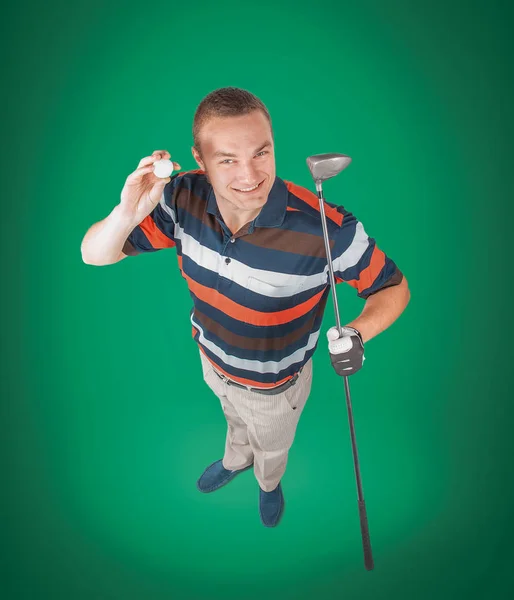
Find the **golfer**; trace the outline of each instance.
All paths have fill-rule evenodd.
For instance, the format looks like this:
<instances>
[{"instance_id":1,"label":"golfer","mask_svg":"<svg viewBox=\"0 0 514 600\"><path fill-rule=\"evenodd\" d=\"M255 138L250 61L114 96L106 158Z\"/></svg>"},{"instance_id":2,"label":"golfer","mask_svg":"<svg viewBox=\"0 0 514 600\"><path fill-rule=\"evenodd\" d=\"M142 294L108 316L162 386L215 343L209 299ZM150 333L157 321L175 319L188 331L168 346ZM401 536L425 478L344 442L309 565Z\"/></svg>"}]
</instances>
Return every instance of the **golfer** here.
<instances>
[{"instance_id":1,"label":"golfer","mask_svg":"<svg viewBox=\"0 0 514 600\"><path fill-rule=\"evenodd\" d=\"M259 486L259 512L263 526L276 527L285 508L281 482L300 416L310 393L313 373L312 357L317 347L325 306L330 290L327 261L317 194L276 175L274 136L269 112L260 99L246 90L226 86L209 93L198 106L194 116L192 154L200 169L180 172L180 163L173 163L178 172L163 180L153 174L153 162L162 158L172 159L168 150L158 150L141 159L136 170L127 177L119 203L105 219L91 226L81 244L83 262L92 265L107 265L141 253L175 248L181 273L187 282L193 303L190 315L193 339L198 345L204 381L219 399L228 424L223 457L207 467L196 483L201 492L211 492L230 482L239 473L252 467ZM391 325L404 310L410 298L407 281L395 263L367 235L361 222L342 206L324 202L336 283L347 282L365 302L362 313L344 327L341 338L335 326L327 331L330 360L338 375L351 375L363 367L365 343Z\"/></svg>"}]
</instances>

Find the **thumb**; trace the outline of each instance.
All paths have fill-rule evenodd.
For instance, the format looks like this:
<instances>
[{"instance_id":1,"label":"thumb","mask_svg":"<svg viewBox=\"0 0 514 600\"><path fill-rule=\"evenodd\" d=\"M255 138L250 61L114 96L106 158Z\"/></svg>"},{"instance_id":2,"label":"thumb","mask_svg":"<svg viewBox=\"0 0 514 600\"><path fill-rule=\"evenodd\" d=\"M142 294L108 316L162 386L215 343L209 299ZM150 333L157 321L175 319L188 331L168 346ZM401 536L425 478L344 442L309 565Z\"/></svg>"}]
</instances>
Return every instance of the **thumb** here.
<instances>
[{"instance_id":1,"label":"thumb","mask_svg":"<svg viewBox=\"0 0 514 600\"><path fill-rule=\"evenodd\" d=\"M326 334L329 341L333 341L339 338L339 333L337 327L333 326L328 330Z\"/></svg>"},{"instance_id":2,"label":"thumb","mask_svg":"<svg viewBox=\"0 0 514 600\"><path fill-rule=\"evenodd\" d=\"M170 176L169 178L164 178L160 179L152 186L148 195L151 203L156 205L161 199L165 187L171 180Z\"/></svg>"},{"instance_id":3,"label":"thumb","mask_svg":"<svg viewBox=\"0 0 514 600\"><path fill-rule=\"evenodd\" d=\"M154 185L152 189L153 193L157 192L161 195L162 191L167 184L171 181L171 177L167 177L165 178L159 178L159 179Z\"/></svg>"}]
</instances>

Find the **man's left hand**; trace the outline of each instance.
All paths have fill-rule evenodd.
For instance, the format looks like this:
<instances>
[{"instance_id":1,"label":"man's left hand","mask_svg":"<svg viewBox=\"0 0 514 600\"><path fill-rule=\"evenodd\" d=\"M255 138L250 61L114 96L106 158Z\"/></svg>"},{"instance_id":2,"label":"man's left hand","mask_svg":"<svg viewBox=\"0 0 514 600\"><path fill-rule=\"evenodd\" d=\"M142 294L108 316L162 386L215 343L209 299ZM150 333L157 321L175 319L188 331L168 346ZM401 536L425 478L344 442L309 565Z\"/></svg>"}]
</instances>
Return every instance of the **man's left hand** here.
<instances>
[{"instance_id":1,"label":"man's left hand","mask_svg":"<svg viewBox=\"0 0 514 600\"><path fill-rule=\"evenodd\" d=\"M354 327L342 327L342 336L340 337L337 327L331 327L327 332L328 344L332 365L337 374L341 376L347 376L355 373L362 368L365 359L364 354L364 345L361 334Z\"/></svg>"}]
</instances>

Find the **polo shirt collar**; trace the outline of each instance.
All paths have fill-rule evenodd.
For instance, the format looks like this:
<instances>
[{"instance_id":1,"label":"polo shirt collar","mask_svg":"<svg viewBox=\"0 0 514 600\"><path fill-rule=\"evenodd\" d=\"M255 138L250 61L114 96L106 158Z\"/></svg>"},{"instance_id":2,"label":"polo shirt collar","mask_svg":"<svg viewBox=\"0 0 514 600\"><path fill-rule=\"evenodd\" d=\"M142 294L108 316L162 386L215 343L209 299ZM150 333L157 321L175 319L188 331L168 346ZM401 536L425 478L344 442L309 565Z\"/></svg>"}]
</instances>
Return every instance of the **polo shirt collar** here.
<instances>
[{"instance_id":1,"label":"polo shirt collar","mask_svg":"<svg viewBox=\"0 0 514 600\"><path fill-rule=\"evenodd\" d=\"M252 230L256 227L278 227L283 223L286 213L287 208L288 192L285 182L276 175L274 183L270 191L267 202L262 208L259 214L252 223ZM211 184L207 202L207 212L215 216L219 214L217 203L212 185Z\"/></svg>"}]
</instances>

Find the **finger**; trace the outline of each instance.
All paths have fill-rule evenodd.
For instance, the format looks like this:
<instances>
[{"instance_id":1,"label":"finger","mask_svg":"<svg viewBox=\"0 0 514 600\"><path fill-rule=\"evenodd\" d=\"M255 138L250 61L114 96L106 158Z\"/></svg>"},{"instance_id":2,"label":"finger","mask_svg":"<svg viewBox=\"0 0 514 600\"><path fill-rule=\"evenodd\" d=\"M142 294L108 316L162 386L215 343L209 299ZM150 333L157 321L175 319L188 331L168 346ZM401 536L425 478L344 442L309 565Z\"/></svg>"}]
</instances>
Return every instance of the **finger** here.
<instances>
[{"instance_id":1,"label":"finger","mask_svg":"<svg viewBox=\"0 0 514 600\"><path fill-rule=\"evenodd\" d=\"M155 183L154 188L158 188L159 186L164 187L165 187L165 185L171 181L171 178L169 177L167 178L159 178L159 180Z\"/></svg>"},{"instance_id":2,"label":"finger","mask_svg":"<svg viewBox=\"0 0 514 600\"><path fill-rule=\"evenodd\" d=\"M175 171L179 171L182 168L180 164L176 162L171 161L173 166L173 170ZM157 160L159 159L154 159L152 163L151 161L149 164L153 164Z\"/></svg>"},{"instance_id":3,"label":"finger","mask_svg":"<svg viewBox=\"0 0 514 600\"><path fill-rule=\"evenodd\" d=\"M156 151L150 156L145 157L139 161L138 167L147 166L145 165L151 164L157 160L161 160L159 159L164 158L170 159L171 157L168 151Z\"/></svg>"},{"instance_id":4,"label":"finger","mask_svg":"<svg viewBox=\"0 0 514 600\"><path fill-rule=\"evenodd\" d=\"M152 164L157 160L155 156L151 155L153 156L148 156L141 159L138 165L138 168L146 166Z\"/></svg>"},{"instance_id":5,"label":"finger","mask_svg":"<svg viewBox=\"0 0 514 600\"><path fill-rule=\"evenodd\" d=\"M151 154L154 155L159 155L159 158L167 158L169 159L171 157L168 151L164 150L156 150Z\"/></svg>"},{"instance_id":6,"label":"finger","mask_svg":"<svg viewBox=\"0 0 514 600\"><path fill-rule=\"evenodd\" d=\"M164 150L157 150L152 153L153 158L155 156L155 160L166 159L170 159L171 157L170 153L168 151Z\"/></svg>"},{"instance_id":7,"label":"finger","mask_svg":"<svg viewBox=\"0 0 514 600\"><path fill-rule=\"evenodd\" d=\"M141 179L145 175L153 172L154 168L152 164L140 167L128 176L127 181L129 183L133 183Z\"/></svg>"},{"instance_id":8,"label":"finger","mask_svg":"<svg viewBox=\"0 0 514 600\"><path fill-rule=\"evenodd\" d=\"M350 337L343 337L336 341L331 341L329 345L329 349L331 353L336 354L345 353L352 349L353 343Z\"/></svg>"},{"instance_id":9,"label":"finger","mask_svg":"<svg viewBox=\"0 0 514 600\"><path fill-rule=\"evenodd\" d=\"M181 170L182 167L181 166L179 163L171 161L172 162L173 170L173 171L177 171ZM151 163L152 169L153 171L153 163Z\"/></svg>"}]
</instances>

